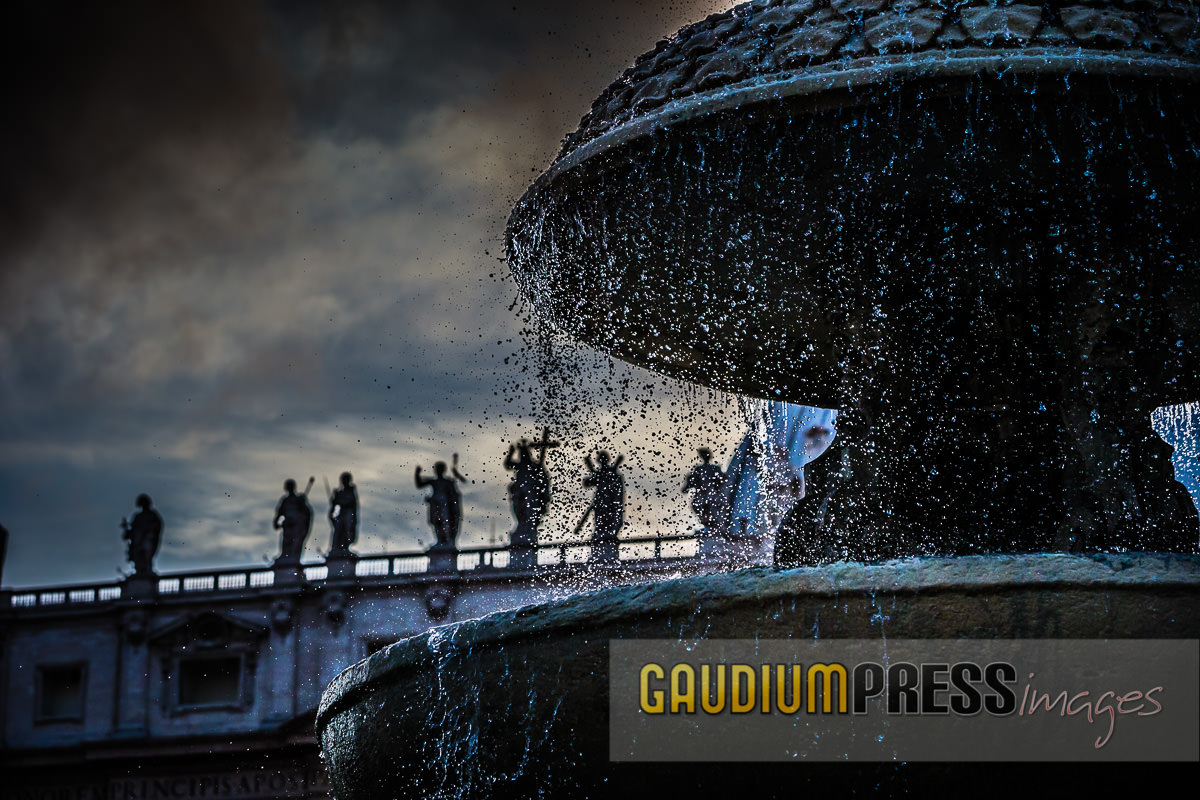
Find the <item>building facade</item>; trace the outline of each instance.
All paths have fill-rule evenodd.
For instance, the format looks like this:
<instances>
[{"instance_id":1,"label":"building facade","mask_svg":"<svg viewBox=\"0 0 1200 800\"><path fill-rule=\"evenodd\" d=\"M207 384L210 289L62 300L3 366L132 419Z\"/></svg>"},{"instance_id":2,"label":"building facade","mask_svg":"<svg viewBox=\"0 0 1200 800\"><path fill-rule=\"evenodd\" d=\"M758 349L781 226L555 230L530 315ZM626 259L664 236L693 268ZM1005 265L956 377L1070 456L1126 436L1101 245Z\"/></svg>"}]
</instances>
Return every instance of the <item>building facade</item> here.
<instances>
[{"instance_id":1,"label":"building facade","mask_svg":"<svg viewBox=\"0 0 1200 800\"><path fill-rule=\"evenodd\" d=\"M323 689L338 672L385 645L445 622L454 622L594 588L718 570L754 557L743 542L702 542L694 539L622 541L617 560L595 558L587 545L568 544L517 550L500 549L354 557L291 568L274 567L132 577L118 583L0 591L0 775L0 797L24 800L191 800L215 798L322 797L329 793L311 726Z\"/></svg>"}]
</instances>

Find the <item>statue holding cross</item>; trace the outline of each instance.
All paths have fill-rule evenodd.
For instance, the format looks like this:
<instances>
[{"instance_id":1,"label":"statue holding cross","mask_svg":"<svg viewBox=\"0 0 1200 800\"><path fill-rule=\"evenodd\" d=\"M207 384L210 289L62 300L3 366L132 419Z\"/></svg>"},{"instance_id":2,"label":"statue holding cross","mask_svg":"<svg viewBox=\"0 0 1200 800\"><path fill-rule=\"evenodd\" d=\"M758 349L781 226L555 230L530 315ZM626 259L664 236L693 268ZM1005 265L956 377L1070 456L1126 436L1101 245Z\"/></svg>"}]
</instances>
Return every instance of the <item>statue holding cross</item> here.
<instances>
[{"instance_id":1,"label":"statue holding cross","mask_svg":"<svg viewBox=\"0 0 1200 800\"><path fill-rule=\"evenodd\" d=\"M558 442L551 441L548 426L544 431L540 441L530 442L524 438L510 447L504 461L505 468L514 472L513 479L508 488L513 514L518 523L510 539L514 546L533 547L536 543L537 530L550 500L550 478L545 466L547 449L560 446ZM536 459L533 452L536 447L537 451Z\"/></svg>"}]
</instances>

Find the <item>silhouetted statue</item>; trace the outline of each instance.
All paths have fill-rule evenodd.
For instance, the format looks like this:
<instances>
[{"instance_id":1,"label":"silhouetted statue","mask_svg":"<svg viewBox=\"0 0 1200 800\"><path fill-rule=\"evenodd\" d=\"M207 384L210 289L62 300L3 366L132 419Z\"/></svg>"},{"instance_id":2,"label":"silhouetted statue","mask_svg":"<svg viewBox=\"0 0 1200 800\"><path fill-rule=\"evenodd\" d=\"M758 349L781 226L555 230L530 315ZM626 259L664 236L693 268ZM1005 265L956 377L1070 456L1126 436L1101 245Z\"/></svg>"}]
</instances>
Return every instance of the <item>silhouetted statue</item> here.
<instances>
[{"instance_id":1,"label":"silhouetted statue","mask_svg":"<svg viewBox=\"0 0 1200 800\"><path fill-rule=\"evenodd\" d=\"M299 564L305 542L310 532L313 511L307 500L307 494L315 480L311 477L303 493L296 493L296 482L290 478L284 482L284 489L286 493L277 506L273 523L275 529L282 530L281 543L281 554L276 560L275 564Z\"/></svg>"},{"instance_id":2,"label":"silhouetted statue","mask_svg":"<svg viewBox=\"0 0 1200 800\"><path fill-rule=\"evenodd\" d=\"M536 532L550 500L550 478L545 466L546 450L559 444L549 440L549 429L545 428L541 441L530 444L525 438L510 447L504 461L505 468L514 472L513 480L508 487L509 496L517 526L511 537L511 544L519 546L532 546L536 544ZM539 447L538 457L533 456L533 446Z\"/></svg>"},{"instance_id":3,"label":"silhouetted statue","mask_svg":"<svg viewBox=\"0 0 1200 800\"><path fill-rule=\"evenodd\" d=\"M455 482L468 482L457 470L458 455L454 453L451 471L453 478L446 477L447 467L444 462L437 462L434 466L435 478L422 478L420 466L415 469L415 483L417 488L431 487L432 492L424 499L428 506L428 519L435 532L438 546L453 548L461 525L461 495Z\"/></svg>"},{"instance_id":4,"label":"silhouetted statue","mask_svg":"<svg viewBox=\"0 0 1200 800\"><path fill-rule=\"evenodd\" d=\"M351 473L345 472L340 475L340 487L333 492L330 498L329 518L333 527L332 531L330 557L344 557L350 555L350 548L355 542L357 538L358 512L358 500Z\"/></svg>"},{"instance_id":5,"label":"silhouetted statue","mask_svg":"<svg viewBox=\"0 0 1200 800\"><path fill-rule=\"evenodd\" d=\"M625 493L624 480L618 469L624 461L623 456L618 457L615 463L610 463L610 455L605 451L599 451L597 455L599 466L594 465L589 456L585 456L585 462L590 474L585 477L582 484L586 487L594 487L595 491L592 503L580 524L581 528L589 513L594 515L595 524L593 542L615 548L618 534L624 523L624 509ZM615 549L610 555L615 559Z\"/></svg>"},{"instance_id":6,"label":"silhouetted statue","mask_svg":"<svg viewBox=\"0 0 1200 800\"><path fill-rule=\"evenodd\" d=\"M683 487L684 491L692 491L691 507L708 533L723 534L728 528L731 511L730 493L726 476L720 466L712 462L712 453L710 449L702 447L697 450L702 463L694 467L685 480Z\"/></svg>"},{"instance_id":7,"label":"silhouetted statue","mask_svg":"<svg viewBox=\"0 0 1200 800\"><path fill-rule=\"evenodd\" d=\"M152 507L152 499L146 494L140 494L135 501L139 510L133 517L131 522L125 519L121 520L122 534L127 543L127 559L134 564L135 576L146 576L154 574L153 567L153 559L160 545L164 519Z\"/></svg>"}]
</instances>

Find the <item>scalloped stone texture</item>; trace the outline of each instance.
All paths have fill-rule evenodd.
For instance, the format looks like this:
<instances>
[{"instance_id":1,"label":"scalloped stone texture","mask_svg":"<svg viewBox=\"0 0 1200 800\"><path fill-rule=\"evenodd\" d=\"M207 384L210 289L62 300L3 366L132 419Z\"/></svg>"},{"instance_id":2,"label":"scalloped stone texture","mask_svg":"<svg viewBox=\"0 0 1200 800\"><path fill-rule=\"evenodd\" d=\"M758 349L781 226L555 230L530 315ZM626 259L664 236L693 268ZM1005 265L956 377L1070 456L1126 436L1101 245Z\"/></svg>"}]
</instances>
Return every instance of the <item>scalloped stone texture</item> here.
<instances>
[{"instance_id":1,"label":"scalloped stone texture","mask_svg":"<svg viewBox=\"0 0 1200 800\"><path fill-rule=\"evenodd\" d=\"M968 48L995 50L1047 48L1076 52L1100 51L1175 55L1191 62L1200 57L1200 6L1178 0L1101 0L1084 4L1077 1L1036 4L999 0L801 0L794 2L750 2L686 27L642 57L601 95L576 132L565 138L560 157L617 126L675 100L751 82L768 80L812 67L873 56Z\"/></svg>"}]
</instances>

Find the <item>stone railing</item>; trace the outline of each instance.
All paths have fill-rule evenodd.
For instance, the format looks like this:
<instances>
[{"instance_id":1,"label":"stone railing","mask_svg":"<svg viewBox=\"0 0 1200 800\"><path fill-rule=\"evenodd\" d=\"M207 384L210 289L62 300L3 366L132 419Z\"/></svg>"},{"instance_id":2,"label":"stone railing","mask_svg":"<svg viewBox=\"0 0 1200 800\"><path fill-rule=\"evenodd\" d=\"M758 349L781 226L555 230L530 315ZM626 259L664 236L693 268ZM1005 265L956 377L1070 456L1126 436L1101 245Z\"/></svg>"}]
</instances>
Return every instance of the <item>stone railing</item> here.
<instances>
[{"instance_id":1,"label":"stone railing","mask_svg":"<svg viewBox=\"0 0 1200 800\"><path fill-rule=\"evenodd\" d=\"M619 544L619 563L655 561L694 558L699 555L699 541L694 535L624 539ZM537 562L540 567L594 563L591 542L567 541L538 547Z\"/></svg>"},{"instance_id":2,"label":"stone railing","mask_svg":"<svg viewBox=\"0 0 1200 800\"><path fill-rule=\"evenodd\" d=\"M122 584L109 584L40 589L20 590L9 593L9 601L6 605L15 609L67 605L76 605L80 606L108 602L120 599L122 595Z\"/></svg>"},{"instance_id":3,"label":"stone railing","mask_svg":"<svg viewBox=\"0 0 1200 800\"><path fill-rule=\"evenodd\" d=\"M274 572L269 568L244 569L224 570L201 573L192 573L162 576L157 580L157 590L159 595L187 594L197 592L230 591L273 586L274 582Z\"/></svg>"},{"instance_id":4,"label":"stone railing","mask_svg":"<svg viewBox=\"0 0 1200 800\"><path fill-rule=\"evenodd\" d=\"M568 541L540 545L536 550L536 568L537 572L582 568L645 565L697 558L700 551L698 538L690 536L624 538L619 544L617 561L604 562L593 558L590 542ZM431 559L425 552L403 552L358 556L353 563L353 581L385 581L414 576L426 576L429 581L453 575L475 574L525 568L512 559L508 547L462 548L457 551L453 571L431 570ZM249 568L210 570L155 576L154 588L159 599L211 593L255 591L276 586L276 571L270 565ZM113 602L130 597L126 582L9 590L0 590L0 611L60 607L84 607ZM330 580L330 565L322 562L302 565L304 579L312 585Z\"/></svg>"}]
</instances>

